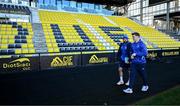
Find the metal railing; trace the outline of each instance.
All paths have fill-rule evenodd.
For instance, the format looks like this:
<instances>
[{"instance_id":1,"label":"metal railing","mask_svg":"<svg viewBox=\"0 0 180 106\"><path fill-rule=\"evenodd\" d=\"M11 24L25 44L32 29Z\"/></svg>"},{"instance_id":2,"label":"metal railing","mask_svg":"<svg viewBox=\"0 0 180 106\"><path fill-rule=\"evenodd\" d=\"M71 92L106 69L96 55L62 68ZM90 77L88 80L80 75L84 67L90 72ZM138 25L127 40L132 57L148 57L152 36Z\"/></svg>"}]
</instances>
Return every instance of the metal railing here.
<instances>
[{"instance_id":1,"label":"metal railing","mask_svg":"<svg viewBox=\"0 0 180 106\"><path fill-rule=\"evenodd\" d=\"M73 52L74 51L66 52L49 52L35 53L24 53L10 54L6 54L0 55L0 59L2 55L3 56L13 56L11 57L18 56L33 55L40 55L38 56L43 55L45 56L46 54L47 56L52 55L57 55L58 54L59 55L74 54L89 53L99 53L104 52L108 53L109 52L110 53L119 51L117 50L119 49L114 49L112 50L103 50L89 51L82 51L84 50ZM148 48L148 51L152 51L163 50L175 50L179 49L180 51L180 47L167 47L165 48Z\"/></svg>"}]
</instances>

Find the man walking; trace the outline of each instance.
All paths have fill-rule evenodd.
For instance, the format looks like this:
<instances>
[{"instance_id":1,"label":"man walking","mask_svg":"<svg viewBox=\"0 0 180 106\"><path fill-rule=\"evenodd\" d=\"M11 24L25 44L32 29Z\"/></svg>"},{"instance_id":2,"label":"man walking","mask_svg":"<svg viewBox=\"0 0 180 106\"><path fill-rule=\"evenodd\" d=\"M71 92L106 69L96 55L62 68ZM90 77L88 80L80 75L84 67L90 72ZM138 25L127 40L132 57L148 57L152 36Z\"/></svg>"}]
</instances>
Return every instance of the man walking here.
<instances>
[{"instance_id":1,"label":"man walking","mask_svg":"<svg viewBox=\"0 0 180 106\"><path fill-rule=\"evenodd\" d=\"M147 76L145 68L146 62L146 57L148 53L147 50L146 46L142 41L140 37L140 34L136 32L132 33L133 38L134 42L133 44L132 42L131 48L132 46L131 50L132 48L131 60L130 75L130 83L128 88L123 90L123 92L128 93L133 93L133 87L136 77L136 76L137 71L140 75L143 81L143 85L141 91L146 92L144 91L148 91L149 85L148 87L147 80Z\"/></svg>"},{"instance_id":2,"label":"man walking","mask_svg":"<svg viewBox=\"0 0 180 106\"><path fill-rule=\"evenodd\" d=\"M127 70L129 73L130 67L130 58L131 52L130 54L131 49L130 51L131 47L131 44L128 39L129 39L128 36L123 36L123 43L121 43L121 44L118 51L118 56L117 56L119 60L119 66L118 70L119 74L119 78L120 78L118 82L117 81L117 85L121 85L124 84L123 75L123 70ZM129 78L126 84L127 85L129 85Z\"/></svg>"}]
</instances>

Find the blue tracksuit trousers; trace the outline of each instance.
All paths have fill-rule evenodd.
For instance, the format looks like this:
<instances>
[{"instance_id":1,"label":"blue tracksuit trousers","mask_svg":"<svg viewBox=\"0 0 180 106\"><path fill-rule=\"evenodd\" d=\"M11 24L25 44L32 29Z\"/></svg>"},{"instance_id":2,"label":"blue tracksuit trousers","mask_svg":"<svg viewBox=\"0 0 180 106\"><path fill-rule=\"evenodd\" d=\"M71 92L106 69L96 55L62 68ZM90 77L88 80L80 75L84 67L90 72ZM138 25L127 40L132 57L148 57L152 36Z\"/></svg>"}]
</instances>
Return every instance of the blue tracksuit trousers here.
<instances>
[{"instance_id":1,"label":"blue tracksuit trousers","mask_svg":"<svg viewBox=\"0 0 180 106\"><path fill-rule=\"evenodd\" d=\"M144 63L133 63L131 64L130 73L130 81L129 88L133 88L134 82L135 84L136 76L137 71L141 77L143 81L143 85L145 85L146 87L147 83L147 74L145 69L145 65L147 64Z\"/></svg>"}]
</instances>

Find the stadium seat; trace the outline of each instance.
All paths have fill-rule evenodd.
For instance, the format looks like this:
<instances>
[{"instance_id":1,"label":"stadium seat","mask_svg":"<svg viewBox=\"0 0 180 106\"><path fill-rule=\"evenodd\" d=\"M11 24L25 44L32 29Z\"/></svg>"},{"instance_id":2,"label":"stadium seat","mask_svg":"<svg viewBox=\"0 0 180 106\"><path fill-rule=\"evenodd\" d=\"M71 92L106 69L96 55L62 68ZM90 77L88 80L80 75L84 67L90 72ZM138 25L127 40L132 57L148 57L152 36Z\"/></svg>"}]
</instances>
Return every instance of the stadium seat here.
<instances>
[{"instance_id":1,"label":"stadium seat","mask_svg":"<svg viewBox=\"0 0 180 106\"><path fill-rule=\"evenodd\" d=\"M15 22L7 21L1 21L0 24L0 40L1 38L0 47L1 51L0 54L5 55L19 54L24 53L35 53L35 50L34 45L32 41L33 31L32 32L32 27L30 23Z\"/></svg>"},{"instance_id":2,"label":"stadium seat","mask_svg":"<svg viewBox=\"0 0 180 106\"><path fill-rule=\"evenodd\" d=\"M116 25L115 25L111 23L104 18L105 17L100 15L82 14L77 14L65 12L56 12L40 10L39 14L42 24L45 36L48 49L50 49L51 53L55 49L60 52L65 52L81 50L85 51L96 50L105 50L118 49L120 44L121 44L121 40L124 35L128 36L130 41L133 42L131 34L133 32L128 29L138 32L142 35L142 38L148 48L153 48L160 47L158 48L169 47L180 47L180 43L176 41L168 36L153 29L145 26L140 25L129 19L125 17L107 16L106 17L118 24ZM52 51L51 47L55 48ZM129 29L125 28L128 27Z\"/></svg>"},{"instance_id":3,"label":"stadium seat","mask_svg":"<svg viewBox=\"0 0 180 106\"><path fill-rule=\"evenodd\" d=\"M28 7L24 6L15 5L9 4L0 4L0 12L2 13L6 13L19 14L30 15L31 13L31 12Z\"/></svg>"},{"instance_id":4,"label":"stadium seat","mask_svg":"<svg viewBox=\"0 0 180 106\"><path fill-rule=\"evenodd\" d=\"M108 18L112 20L118 24L120 26L127 27L134 31L139 32L143 39L148 40L146 41L153 43L151 44L155 45L160 48L175 47L180 47L180 42L175 40L167 35L156 30L152 28L145 26L139 25L141 24L136 23L130 19L129 19L125 17L124 17L108 16ZM154 48L150 45L147 45L147 47L152 48Z\"/></svg>"}]
</instances>

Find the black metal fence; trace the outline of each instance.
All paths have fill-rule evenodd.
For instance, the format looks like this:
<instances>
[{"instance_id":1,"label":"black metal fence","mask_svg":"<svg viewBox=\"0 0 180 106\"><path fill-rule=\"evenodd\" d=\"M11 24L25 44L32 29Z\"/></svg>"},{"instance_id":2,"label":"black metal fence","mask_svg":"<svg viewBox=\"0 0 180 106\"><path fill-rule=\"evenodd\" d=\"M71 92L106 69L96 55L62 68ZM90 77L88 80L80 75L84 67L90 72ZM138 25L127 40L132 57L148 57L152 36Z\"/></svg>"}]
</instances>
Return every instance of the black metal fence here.
<instances>
[{"instance_id":1,"label":"black metal fence","mask_svg":"<svg viewBox=\"0 0 180 106\"><path fill-rule=\"evenodd\" d=\"M93 51L85 52L85 51L66 53L51 53L31 54L23 54L15 55L10 58L0 58L0 73L6 73L19 72L38 71L53 69L67 68L71 67L75 67L80 66L80 67L85 66L91 66L101 64L110 64L118 62L117 51L118 50L113 50L109 51ZM180 56L180 48L168 48L164 49L148 50L148 57L147 55L148 60L152 60L158 58L177 56Z\"/></svg>"}]
</instances>

